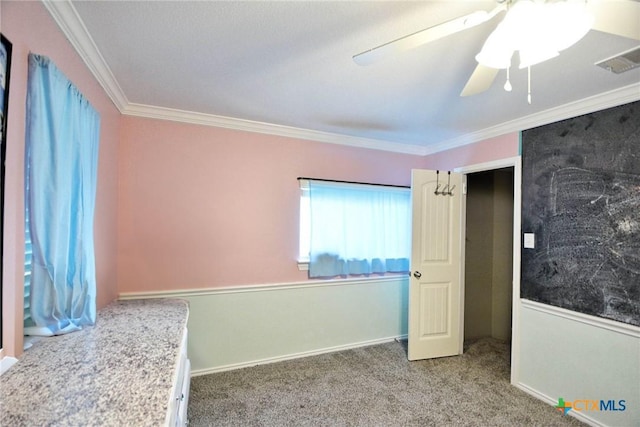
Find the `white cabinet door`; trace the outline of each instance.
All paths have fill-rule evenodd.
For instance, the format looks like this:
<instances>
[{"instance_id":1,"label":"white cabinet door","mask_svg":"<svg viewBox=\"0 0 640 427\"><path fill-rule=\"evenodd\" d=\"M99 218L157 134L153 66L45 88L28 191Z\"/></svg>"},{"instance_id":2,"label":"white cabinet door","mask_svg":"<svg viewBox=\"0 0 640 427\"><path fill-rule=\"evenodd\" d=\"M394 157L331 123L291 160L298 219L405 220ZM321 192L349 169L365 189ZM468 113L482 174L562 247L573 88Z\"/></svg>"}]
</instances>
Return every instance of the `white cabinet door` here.
<instances>
[{"instance_id":1,"label":"white cabinet door","mask_svg":"<svg viewBox=\"0 0 640 427\"><path fill-rule=\"evenodd\" d=\"M176 421L176 426L187 426L188 424L187 412L189 396L190 382L190 362L185 354L184 361L183 378L181 390L180 395L180 400L178 404L178 411Z\"/></svg>"},{"instance_id":2,"label":"white cabinet door","mask_svg":"<svg viewBox=\"0 0 640 427\"><path fill-rule=\"evenodd\" d=\"M179 351L178 371L176 375L169 404L169 413L167 418L168 422L167 425L171 427L176 426L183 426L188 425L187 411L190 385L190 362L187 355L187 329L185 328L181 345Z\"/></svg>"}]
</instances>

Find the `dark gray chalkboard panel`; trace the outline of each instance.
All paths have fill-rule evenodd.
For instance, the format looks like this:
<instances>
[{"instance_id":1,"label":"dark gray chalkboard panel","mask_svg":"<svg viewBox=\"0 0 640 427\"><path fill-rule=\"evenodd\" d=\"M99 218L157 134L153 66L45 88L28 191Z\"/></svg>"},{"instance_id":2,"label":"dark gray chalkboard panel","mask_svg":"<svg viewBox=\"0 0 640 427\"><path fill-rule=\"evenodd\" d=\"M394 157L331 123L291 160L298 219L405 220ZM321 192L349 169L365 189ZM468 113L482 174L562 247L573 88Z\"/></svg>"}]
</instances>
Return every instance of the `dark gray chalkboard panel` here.
<instances>
[{"instance_id":1,"label":"dark gray chalkboard panel","mask_svg":"<svg viewBox=\"0 0 640 427\"><path fill-rule=\"evenodd\" d=\"M521 297L588 314L636 325L640 325L640 101L525 131L522 135L523 177L522 232L535 234L535 249L522 249Z\"/></svg>"}]
</instances>

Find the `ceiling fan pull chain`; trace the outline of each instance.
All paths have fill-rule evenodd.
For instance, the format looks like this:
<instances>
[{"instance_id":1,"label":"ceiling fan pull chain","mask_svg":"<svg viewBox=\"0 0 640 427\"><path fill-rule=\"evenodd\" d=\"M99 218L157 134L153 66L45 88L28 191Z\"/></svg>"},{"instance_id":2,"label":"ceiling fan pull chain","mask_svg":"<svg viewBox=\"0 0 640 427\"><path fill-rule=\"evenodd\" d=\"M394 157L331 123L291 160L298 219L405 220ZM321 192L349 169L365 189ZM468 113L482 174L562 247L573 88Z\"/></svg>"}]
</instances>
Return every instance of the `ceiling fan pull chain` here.
<instances>
[{"instance_id":1,"label":"ceiling fan pull chain","mask_svg":"<svg viewBox=\"0 0 640 427\"><path fill-rule=\"evenodd\" d=\"M528 98L528 103L531 104L531 68L529 65L528 70L528 95L527 100Z\"/></svg>"},{"instance_id":2,"label":"ceiling fan pull chain","mask_svg":"<svg viewBox=\"0 0 640 427\"><path fill-rule=\"evenodd\" d=\"M507 73L507 77L506 82L504 86L504 90L508 92L511 92L512 90L512 86L510 82L510 67L507 67L506 71Z\"/></svg>"}]
</instances>

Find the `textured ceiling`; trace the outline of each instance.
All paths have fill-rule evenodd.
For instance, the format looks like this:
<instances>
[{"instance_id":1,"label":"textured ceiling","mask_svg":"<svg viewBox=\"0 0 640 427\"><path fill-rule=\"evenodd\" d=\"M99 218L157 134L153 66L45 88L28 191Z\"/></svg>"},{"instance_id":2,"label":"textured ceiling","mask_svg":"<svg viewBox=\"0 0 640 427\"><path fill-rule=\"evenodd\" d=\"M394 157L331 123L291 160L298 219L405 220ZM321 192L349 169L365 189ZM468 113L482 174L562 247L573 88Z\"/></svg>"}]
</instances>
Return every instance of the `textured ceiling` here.
<instances>
[{"instance_id":1,"label":"textured ceiling","mask_svg":"<svg viewBox=\"0 0 640 427\"><path fill-rule=\"evenodd\" d=\"M503 14L485 24L367 66L355 65L352 56L365 50L476 10L492 10L496 1L356 1L252 1L170 1L73 1L72 4L129 103L296 128L381 142L387 147L397 146L399 151L429 152L464 140L467 135L481 135L488 129L516 130L503 125L534 115L548 121L545 111L640 83L640 69L617 75L592 65L598 61L638 45L638 41L593 31L558 57L531 68L532 105L527 104L527 70L511 69L512 93L502 90L506 74L502 70L490 91L464 99L458 96L476 65L474 57Z\"/></svg>"}]
</instances>

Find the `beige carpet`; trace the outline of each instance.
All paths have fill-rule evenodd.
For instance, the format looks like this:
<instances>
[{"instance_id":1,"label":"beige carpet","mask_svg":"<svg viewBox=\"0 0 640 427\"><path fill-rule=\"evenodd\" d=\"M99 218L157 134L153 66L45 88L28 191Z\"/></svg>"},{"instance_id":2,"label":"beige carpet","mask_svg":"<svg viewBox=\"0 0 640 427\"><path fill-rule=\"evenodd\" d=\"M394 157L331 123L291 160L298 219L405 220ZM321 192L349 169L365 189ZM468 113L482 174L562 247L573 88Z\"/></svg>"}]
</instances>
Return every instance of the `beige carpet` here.
<instances>
[{"instance_id":1,"label":"beige carpet","mask_svg":"<svg viewBox=\"0 0 640 427\"><path fill-rule=\"evenodd\" d=\"M407 362L405 343L396 342L192 378L189 411L190 426L576 426L582 424L573 418L509 385L509 344L492 339L483 339L466 345L465 353L461 356L414 362Z\"/></svg>"}]
</instances>

